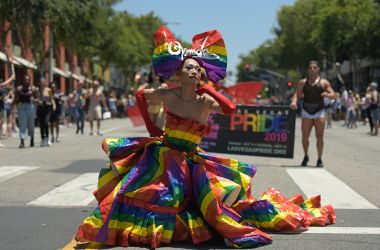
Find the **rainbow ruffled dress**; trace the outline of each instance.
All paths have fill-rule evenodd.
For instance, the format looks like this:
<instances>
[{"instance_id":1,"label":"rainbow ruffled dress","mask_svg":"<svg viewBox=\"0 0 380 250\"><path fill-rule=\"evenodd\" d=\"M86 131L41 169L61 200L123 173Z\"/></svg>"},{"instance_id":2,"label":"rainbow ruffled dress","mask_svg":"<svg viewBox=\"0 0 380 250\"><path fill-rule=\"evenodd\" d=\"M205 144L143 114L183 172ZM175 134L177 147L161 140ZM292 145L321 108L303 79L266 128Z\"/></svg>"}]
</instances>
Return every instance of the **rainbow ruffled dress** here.
<instances>
[{"instance_id":1,"label":"rainbow ruffled dress","mask_svg":"<svg viewBox=\"0 0 380 250\"><path fill-rule=\"evenodd\" d=\"M332 206L321 207L317 196L305 201L301 195L288 199L271 187L258 201L251 196L251 182L256 170L255 166L219 156L209 154L200 149L198 145L204 135L210 132L210 126L201 124L195 121L179 117L168 112L164 137L160 138L127 138L107 139L103 140L103 148L110 160L108 167L100 171L97 191L94 193L99 205L90 216L85 219L77 231L76 240L83 242L102 242L107 245L116 245L126 247L130 245L143 244L155 248L162 244L168 244L173 241L190 240L195 244L209 240L214 232L223 236L227 245L239 248L256 246L271 243L271 236L262 231L293 230L313 224L323 225L335 222L335 215Z\"/></svg>"}]
</instances>

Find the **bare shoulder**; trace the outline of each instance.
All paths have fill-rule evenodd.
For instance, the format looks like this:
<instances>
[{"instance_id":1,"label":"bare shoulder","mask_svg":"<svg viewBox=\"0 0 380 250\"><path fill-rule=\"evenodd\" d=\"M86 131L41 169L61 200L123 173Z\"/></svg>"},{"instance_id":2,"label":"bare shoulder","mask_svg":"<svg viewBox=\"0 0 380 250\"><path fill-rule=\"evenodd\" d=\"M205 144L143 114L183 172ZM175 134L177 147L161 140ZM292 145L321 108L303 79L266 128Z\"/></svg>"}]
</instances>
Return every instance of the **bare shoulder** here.
<instances>
[{"instance_id":1,"label":"bare shoulder","mask_svg":"<svg viewBox=\"0 0 380 250\"><path fill-rule=\"evenodd\" d=\"M175 94L175 89L170 89L159 88L155 89L152 89L153 92L158 93L156 94L164 98L167 97L171 96Z\"/></svg>"},{"instance_id":2,"label":"bare shoulder","mask_svg":"<svg viewBox=\"0 0 380 250\"><path fill-rule=\"evenodd\" d=\"M322 77L321 82L321 83L323 87L327 87L331 86L331 84L327 79L323 79Z\"/></svg>"},{"instance_id":3,"label":"bare shoulder","mask_svg":"<svg viewBox=\"0 0 380 250\"><path fill-rule=\"evenodd\" d=\"M299 87L303 87L305 84L307 79L305 78L304 78L300 80L298 84Z\"/></svg>"},{"instance_id":4,"label":"bare shoulder","mask_svg":"<svg viewBox=\"0 0 380 250\"><path fill-rule=\"evenodd\" d=\"M174 96L178 96L178 95L180 92L180 88L169 88L171 89L165 88L159 88L155 90L159 92L164 96L169 97Z\"/></svg>"},{"instance_id":5,"label":"bare shoulder","mask_svg":"<svg viewBox=\"0 0 380 250\"><path fill-rule=\"evenodd\" d=\"M168 100L172 96L174 96L173 90L171 89L156 89L150 88L152 89L144 89L144 94L147 99L151 101L164 101Z\"/></svg>"}]
</instances>

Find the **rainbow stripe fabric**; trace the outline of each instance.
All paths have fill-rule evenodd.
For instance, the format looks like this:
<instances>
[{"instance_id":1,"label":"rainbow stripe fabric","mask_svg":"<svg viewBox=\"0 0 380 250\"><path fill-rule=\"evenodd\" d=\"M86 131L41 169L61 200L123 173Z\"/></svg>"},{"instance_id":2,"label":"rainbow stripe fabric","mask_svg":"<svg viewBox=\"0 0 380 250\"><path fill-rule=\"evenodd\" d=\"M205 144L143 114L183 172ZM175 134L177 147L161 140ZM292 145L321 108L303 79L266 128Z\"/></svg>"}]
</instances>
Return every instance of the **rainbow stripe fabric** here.
<instances>
[{"instance_id":1,"label":"rainbow stripe fabric","mask_svg":"<svg viewBox=\"0 0 380 250\"><path fill-rule=\"evenodd\" d=\"M323 225L335 222L335 215L332 206L321 207L319 195L305 201L300 195L287 199L275 189L270 189L257 201L251 194L251 183L256 170L256 166L205 152L198 147L201 138L210 131L210 126L206 125L168 113L164 138L113 138L103 140L103 148L110 160L107 168L102 169L99 175L98 188L94 194L99 204L92 214L83 221L76 234L76 240L80 242L95 242L110 246L120 246L125 247L136 244L147 245L152 248L180 240L190 240L195 244L211 239L213 231L223 236L228 246L239 248L253 247L271 243L272 239L270 235L262 231L292 230L314 224Z\"/></svg>"},{"instance_id":2,"label":"rainbow stripe fabric","mask_svg":"<svg viewBox=\"0 0 380 250\"><path fill-rule=\"evenodd\" d=\"M216 30L211 30L194 36L192 40L192 48L183 48L166 26L161 26L154 34L154 42L155 46L152 58L153 67L155 74L162 76L167 79L172 76L175 72L182 64L183 59L189 57L189 56L197 60L206 71L208 77L212 82L217 83L225 77L227 66L227 52L222 35Z\"/></svg>"}]
</instances>

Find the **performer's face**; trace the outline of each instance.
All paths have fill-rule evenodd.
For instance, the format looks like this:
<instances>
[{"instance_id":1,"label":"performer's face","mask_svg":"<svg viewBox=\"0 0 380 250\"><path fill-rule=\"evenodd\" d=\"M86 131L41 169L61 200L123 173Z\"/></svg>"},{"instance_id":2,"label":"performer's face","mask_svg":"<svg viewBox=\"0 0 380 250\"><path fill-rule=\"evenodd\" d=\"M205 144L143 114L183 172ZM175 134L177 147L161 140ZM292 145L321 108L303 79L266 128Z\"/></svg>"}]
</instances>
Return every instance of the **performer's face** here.
<instances>
[{"instance_id":1,"label":"performer's face","mask_svg":"<svg viewBox=\"0 0 380 250\"><path fill-rule=\"evenodd\" d=\"M198 84L201 77L201 68L199 64L196 60L189 58L184 61L182 69L180 75L181 80L183 83L187 83Z\"/></svg>"}]
</instances>

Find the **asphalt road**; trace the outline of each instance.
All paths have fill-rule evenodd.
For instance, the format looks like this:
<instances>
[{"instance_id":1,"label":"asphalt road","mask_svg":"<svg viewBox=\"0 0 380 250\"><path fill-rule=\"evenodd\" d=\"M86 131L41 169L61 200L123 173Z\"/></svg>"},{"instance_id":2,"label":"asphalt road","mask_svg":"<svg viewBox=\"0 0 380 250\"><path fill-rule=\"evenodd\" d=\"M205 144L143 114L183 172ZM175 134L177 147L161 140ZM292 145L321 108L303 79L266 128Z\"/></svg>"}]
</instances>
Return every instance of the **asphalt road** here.
<instances>
[{"instance_id":1,"label":"asphalt road","mask_svg":"<svg viewBox=\"0 0 380 250\"><path fill-rule=\"evenodd\" d=\"M273 243L259 248L262 249L380 249L380 196L378 192L380 185L380 137L367 136L368 128L360 124L358 129L347 129L338 123L334 124L335 128L326 130L325 135L324 169L318 169L313 166L305 168L298 167L303 157L300 139L299 120L297 120L295 151L294 159L269 158L238 155L228 155L240 160L258 165L258 171L253 182L253 196L258 197L271 186L281 191L288 197L298 193L304 194L315 190L323 192L337 204L337 224L303 233L289 234L273 234ZM64 206L51 202L45 195L59 187L73 186L73 181L85 174L95 175L106 163L106 156L101 149L101 136L88 136L88 129L86 135L75 135L75 128L61 128L61 141L48 148L38 147L39 139L35 148L18 149L18 138L12 138L0 141L5 147L0 149L0 249L48 249L60 249L70 241L80 223L97 206L93 201L85 205ZM133 127L128 119L105 120L102 124L103 137L133 136L146 136L145 127ZM208 243L196 246L188 242L173 244L160 249L226 249L222 239L216 238ZM310 164L314 166L316 159L315 140L313 134L310 143ZM11 172L21 167L23 171ZM137 249L147 249L143 247L133 247ZM5 173L9 175L1 175L1 171ZM339 196L340 200L333 199ZM89 184L89 190L93 187Z\"/></svg>"}]
</instances>

